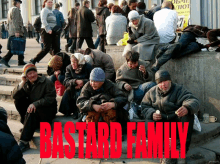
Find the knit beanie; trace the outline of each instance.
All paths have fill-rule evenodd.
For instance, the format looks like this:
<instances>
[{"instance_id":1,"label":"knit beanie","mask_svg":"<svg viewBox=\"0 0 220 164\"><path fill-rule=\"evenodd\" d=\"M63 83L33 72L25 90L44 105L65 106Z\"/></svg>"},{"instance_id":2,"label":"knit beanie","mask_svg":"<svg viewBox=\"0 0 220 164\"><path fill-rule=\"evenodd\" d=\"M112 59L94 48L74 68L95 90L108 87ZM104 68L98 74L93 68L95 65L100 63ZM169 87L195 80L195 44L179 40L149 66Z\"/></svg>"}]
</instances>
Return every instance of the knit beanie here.
<instances>
[{"instance_id":1,"label":"knit beanie","mask_svg":"<svg viewBox=\"0 0 220 164\"><path fill-rule=\"evenodd\" d=\"M138 12L134 10L130 11L128 15L129 21L136 20L136 19L140 19L140 16Z\"/></svg>"},{"instance_id":2,"label":"knit beanie","mask_svg":"<svg viewBox=\"0 0 220 164\"><path fill-rule=\"evenodd\" d=\"M3 122L7 123L7 114L6 110L2 107L0 107L0 120L5 121Z\"/></svg>"},{"instance_id":3,"label":"knit beanie","mask_svg":"<svg viewBox=\"0 0 220 164\"><path fill-rule=\"evenodd\" d=\"M90 75L90 80L94 81L103 82L105 81L105 73L100 67L96 67L98 68L94 68L91 72Z\"/></svg>"},{"instance_id":4,"label":"knit beanie","mask_svg":"<svg viewBox=\"0 0 220 164\"><path fill-rule=\"evenodd\" d=\"M171 78L169 72L165 70L160 70L156 72L155 76L155 80L157 84L158 84L163 81L170 80L171 80Z\"/></svg>"},{"instance_id":5,"label":"knit beanie","mask_svg":"<svg viewBox=\"0 0 220 164\"><path fill-rule=\"evenodd\" d=\"M28 75L26 74L30 71L34 71L33 70L37 72L37 69L35 65L30 63L28 64L26 64L23 68L23 75L26 76Z\"/></svg>"}]
</instances>

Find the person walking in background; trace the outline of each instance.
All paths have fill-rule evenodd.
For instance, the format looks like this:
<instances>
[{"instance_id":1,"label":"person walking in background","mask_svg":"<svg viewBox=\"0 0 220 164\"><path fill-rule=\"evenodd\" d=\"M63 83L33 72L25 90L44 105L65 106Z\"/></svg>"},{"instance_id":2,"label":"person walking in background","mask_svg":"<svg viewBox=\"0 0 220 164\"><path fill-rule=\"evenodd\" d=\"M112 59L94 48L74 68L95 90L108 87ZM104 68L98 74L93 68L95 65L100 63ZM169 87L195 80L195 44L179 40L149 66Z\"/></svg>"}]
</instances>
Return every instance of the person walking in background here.
<instances>
[{"instance_id":1,"label":"person walking in background","mask_svg":"<svg viewBox=\"0 0 220 164\"><path fill-rule=\"evenodd\" d=\"M127 21L126 17L122 15L122 10L118 5L114 5L116 6L113 6L111 12L112 14L108 17L107 17L105 22L106 22L107 39L107 43L110 45L116 45L116 44L123 36L125 31L126 33Z\"/></svg>"},{"instance_id":2,"label":"person walking in background","mask_svg":"<svg viewBox=\"0 0 220 164\"><path fill-rule=\"evenodd\" d=\"M9 36L12 37L23 37L24 35L23 21L20 10L20 4L23 2L20 0L14 0L13 3L13 7L10 8L8 12L8 22ZM10 65L8 63L12 56L13 56L13 52L12 54L10 44L10 39L8 39L8 44L7 46L9 51L8 52L0 61L0 62L8 67L10 67ZM27 64L24 61L24 55L18 55L18 64L19 66Z\"/></svg>"},{"instance_id":3,"label":"person walking in background","mask_svg":"<svg viewBox=\"0 0 220 164\"><path fill-rule=\"evenodd\" d=\"M105 48L106 40L106 25L105 21L106 19L110 14L109 9L107 7L107 0L100 0L98 4L98 7L96 9L96 17L97 25L99 29L100 45L100 49L102 52L106 52Z\"/></svg>"},{"instance_id":4,"label":"person walking in background","mask_svg":"<svg viewBox=\"0 0 220 164\"><path fill-rule=\"evenodd\" d=\"M5 30L6 32L5 35L6 33L5 37L8 38L9 37L8 34L8 25L6 20L5 23Z\"/></svg>"},{"instance_id":5,"label":"person walking in background","mask_svg":"<svg viewBox=\"0 0 220 164\"><path fill-rule=\"evenodd\" d=\"M6 32L4 22L2 22L1 24L1 28L2 38L3 39L7 38L5 36Z\"/></svg>"},{"instance_id":6,"label":"person walking in background","mask_svg":"<svg viewBox=\"0 0 220 164\"><path fill-rule=\"evenodd\" d=\"M95 47L92 38L93 36L92 31L93 33L91 22L92 24L95 20L95 17L92 11L89 9L90 3L90 2L86 0L84 1L83 2L83 7L79 9L78 13L77 11L77 17L76 15L77 21L77 39L78 37L77 45L77 49L81 49L82 45L85 39L89 48L90 48L94 49Z\"/></svg>"},{"instance_id":7,"label":"person walking in background","mask_svg":"<svg viewBox=\"0 0 220 164\"><path fill-rule=\"evenodd\" d=\"M55 14L57 26L60 28L63 28L65 20L64 19L62 12L58 11L60 10L60 7L62 7L62 4L60 3L61 4L55 3L55 9L53 11L54 16ZM60 35L57 35L59 41L58 45L60 49L61 42L60 44Z\"/></svg>"},{"instance_id":8,"label":"person walking in background","mask_svg":"<svg viewBox=\"0 0 220 164\"><path fill-rule=\"evenodd\" d=\"M128 17L128 13L133 10L136 10L137 2L137 0L128 0L128 5L127 5L122 8L123 12L123 15L127 17L126 18Z\"/></svg>"},{"instance_id":9,"label":"person walking in background","mask_svg":"<svg viewBox=\"0 0 220 164\"><path fill-rule=\"evenodd\" d=\"M44 0L43 7L43 8L40 15L41 17L42 27L41 25L42 30L41 35L41 41L43 42L44 46L42 50L32 59L29 61L34 64L44 58L46 54L50 51L52 45L52 50L54 55L60 51L59 41L59 37L57 36L60 36L59 32L55 29L53 28L57 25L56 22L56 18L52 11L53 1L51 0Z\"/></svg>"},{"instance_id":10,"label":"person walking in background","mask_svg":"<svg viewBox=\"0 0 220 164\"><path fill-rule=\"evenodd\" d=\"M137 5L136 10L139 14L140 15L145 15L143 16L147 17L146 14L146 4L143 2L139 2Z\"/></svg>"},{"instance_id":11,"label":"person walking in background","mask_svg":"<svg viewBox=\"0 0 220 164\"><path fill-rule=\"evenodd\" d=\"M123 0L120 5L121 10L124 6L128 5L127 4L127 1L125 0Z\"/></svg>"},{"instance_id":12,"label":"person walking in background","mask_svg":"<svg viewBox=\"0 0 220 164\"><path fill-rule=\"evenodd\" d=\"M70 50L68 50L71 45L70 52L73 53L74 53L76 49L77 35L77 31L76 16L77 11L79 10L80 4L78 2L75 4L75 8L72 8L69 13L68 16L68 22L65 28L64 29L66 32L68 29L69 33L69 36L70 40L69 38L67 45L65 45L65 49L67 53Z\"/></svg>"},{"instance_id":13,"label":"person walking in background","mask_svg":"<svg viewBox=\"0 0 220 164\"><path fill-rule=\"evenodd\" d=\"M32 31L33 31L33 27L31 23L28 21L28 26L27 27L29 39L32 38L33 38Z\"/></svg>"}]
</instances>

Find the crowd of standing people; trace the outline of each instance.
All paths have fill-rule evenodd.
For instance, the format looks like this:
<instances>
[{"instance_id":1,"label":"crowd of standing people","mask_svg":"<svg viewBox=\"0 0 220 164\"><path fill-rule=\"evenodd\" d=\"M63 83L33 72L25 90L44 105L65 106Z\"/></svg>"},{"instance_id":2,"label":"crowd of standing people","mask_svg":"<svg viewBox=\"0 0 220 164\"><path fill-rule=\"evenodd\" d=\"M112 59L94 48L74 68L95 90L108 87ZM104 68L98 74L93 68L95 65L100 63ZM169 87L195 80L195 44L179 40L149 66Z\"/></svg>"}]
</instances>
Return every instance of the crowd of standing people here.
<instances>
[{"instance_id":1,"label":"crowd of standing people","mask_svg":"<svg viewBox=\"0 0 220 164\"><path fill-rule=\"evenodd\" d=\"M53 11L53 0L44 0L43 7L39 16L35 21L34 26L29 22L27 26L27 30L29 38L33 37L32 33L35 28L37 35L37 40L39 43L39 33L42 44L42 48L38 54L26 64L24 61L24 55L18 55L18 65L24 65L21 83L17 86L13 92L14 103L21 117L21 122L24 126L21 130L21 135L19 145L22 152L30 148L29 143L33 136L34 132L42 121L51 123L53 119L58 111L79 121L94 122L97 129L98 122L103 121L110 125L110 122L119 122L122 126L122 139L124 139L127 127L127 122L132 120L131 117L132 113L146 122L189 122L189 129L186 144L186 151L188 151L192 133L194 116L199 110L199 100L190 92L182 86L173 82L169 71L159 69L165 63L172 58L178 58L194 52L199 52L203 47L207 48L218 45L217 52L220 47L219 41L216 36L218 31L199 26L191 25L184 29L182 35L178 41L176 41L176 36L178 16L174 9L174 5L169 1L165 1L159 6L153 6L150 10L146 10L146 5L142 2L137 3L137 0L123 1L121 5L108 4L107 0L100 0L96 9L96 15L90 8L90 1L84 0L82 6L78 3L69 11L67 23L66 24L62 13L59 11L63 4L55 4L55 8ZM22 17L20 11L21 0L14 0L13 6L8 13L8 26L9 37L25 37L25 32ZM115 72L114 63L111 56L106 53L105 45L115 45L119 40L123 38L124 32L128 32L129 38L122 54L127 61ZM40 62L48 53L49 51L52 56L48 64L47 73L49 78L38 74L35 64ZM57 110L56 91L57 87L55 82L58 82L65 88L59 108ZM10 68L8 62L14 54L11 50L10 42L8 42L8 52L0 61L3 64ZM196 42L196 37L209 37L210 44L204 46ZM68 42L65 46L65 52L61 52L60 41L63 30ZM93 41L93 32L92 23L97 22L98 35L95 45ZM185 163L185 159L164 159L160 163L171 163L180 162ZM84 50L81 49L85 39L88 48ZM180 143L177 141L177 149L180 149ZM100 50L96 49L98 44ZM70 54L66 53L70 49ZM5 22L1 27L5 26Z\"/></svg>"}]
</instances>

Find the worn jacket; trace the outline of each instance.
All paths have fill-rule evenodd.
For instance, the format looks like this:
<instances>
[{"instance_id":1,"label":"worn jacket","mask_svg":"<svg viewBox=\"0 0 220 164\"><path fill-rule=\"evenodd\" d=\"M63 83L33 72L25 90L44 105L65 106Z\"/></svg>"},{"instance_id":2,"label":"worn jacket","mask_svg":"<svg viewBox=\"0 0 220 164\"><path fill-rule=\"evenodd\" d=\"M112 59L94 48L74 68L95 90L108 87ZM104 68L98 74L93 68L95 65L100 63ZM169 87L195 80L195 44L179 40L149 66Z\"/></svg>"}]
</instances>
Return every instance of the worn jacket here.
<instances>
[{"instance_id":1,"label":"worn jacket","mask_svg":"<svg viewBox=\"0 0 220 164\"><path fill-rule=\"evenodd\" d=\"M160 39L156 28L154 24L154 22L149 19L144 17L144 15L142 15L141 14L140 21L137 28L130 22L129 25L129 27L131 27L132 34L129 34L130 38L134 40L137 40L137 44L127 44L124 50L123 55L124 57L127 52L132 50L140 53L140 59L145 60L153 60L154 58L154 50L156 45L159 44Z\"/></svg>"},{"instance_id":2,"label":"worn jacket","mask_svg":"<svg viewBox=\"0 0 220 164\"><path fill-rule=\"evenodd\" d=\"M69 64L70 66L70 56L69 55L65 53L60 52L55 55L57 55L62 57L63 64L60 70L61 71L61 75L65 75L66 71L66 68ZM54 74L54 70L50 67L48 65L47 74L50 76Z\"/></svg>"},{"instance_id":3,"label":"worn jacket","mask_svg":"<svg viewBox=\"0 0 220 164\"><path fill-rule=\"evenodd\" d=\"M76 17L75 15L74 19L68 18L68 22L65 28L65 29L69 29L69 37L72 38L77 38L77 26L76 21Z\"/></svg>"},{"instance_id":4,"label":"worn jacket","mask_svg":"<svg viewBox=\"0 0 220 164\"><path fill-rule=\"evenodd\" d=\"M1 163L4 164L24 164L26 163L24 159L23 160L23 155L21 151L19 146L18 145L11 132L8 126L4 121L0 120L0 155Z\"/></svg>"},{"instance_id":5,"label":"worn jacket","mask_svg":"<svg viewBox=\"0 0 220 164\"><path fill-rule=\"evenodd\" d=\"M85 64L82 69L81 73L77 74L76 74L74 69L72 68L71 64L68 66L66 68L65 78L63 83L66 88L71 86L72 85L76 85L76 80L83 80L83 83L86 84L89 80L90 74L92 70L92 66L90 64L86 63Z\"/></svg>"},{"instance_id":6,"label":"worn jacket","mask_svg":"<svg viewBox=\"0 0 220 164\"><path fill-rule=\"evenodd\" d=\"M54 16L55 14L57 26L61 27L62 28L64 24L64 20L65 22L62 12L58 11L60 10L54 9L53 12Z\"/></svg>"},{"instance_id":7,"label":"worn jacket","mask_svg":"<svg viewBox=\"0 0 220 164\"><path fill-rule=\"evenodd\" d=\"M184 32L190 32L194 33L197 37L206 37L206 35L209 30L212 30L207 28L207 27L196 25L190 25L186 27L183 31Z\"/></svg>"},{"instance_id":8,"label":"worn jacket","mask_svg":"<svg viewBox=\"0 0 220 164\"><path fill-rule=\"evenodd\" d=\"M144 60L139 60L138 63L138 67L134 69L130 69L127 64L127 62L126 62L117 70L116 75L116 83L119 88L119 89L124 90L124 86L126 83L132 86L133 89L137 89L139 85L140 85L146 82L154 80L153 79L153 74L150 68L150 64L143 61ZM139 66L141 65L145 66L146 72L146 74L145 77L141 71L139 71Z\"/></svg>"},{"instance_id":9,"label":"worn jacket","mask_svg":"<svg viewBox=\"0 0 220 164\"><path fill-rule=\"evenodd\" d=\"M176 110L180 108L181 106L185 106L188 110L189 114L192 114L197 113L200 104L198 99L191 93L184 88L183 86L173 83L172 83L170 91L167 92L169 93L164 94L161 92L158 86L156 86L152 88L147 92L142 101L141 105L142 115L147 119L152 119L152 116L155 111L158 110L163 114L168 117L164 117L169 120L169 115L170 116L174 115Z\"/></svg>"},{"instance_id":10,"label":"worn jacket","mask_svg":"<svg viewBox=\"0 0 220 164\"><path fill-rule=\"evenodd\" d=\"M36 108L39 112L42 117L47 120L47 117L51 117L50 118L54 117L57 112L57 108L56 93L54 85L49 79L42 75L41 77L39 74L37 81L32 86L28 80L21 89L18 84L17 88L16 86L15 88L12 95L13 95L13 98L18 100L21 98L28 97L28 98L31 104L32 102Z\"/></svg>"},{"instance_id":11,"label":"worn jacket","mask_svg":"<svg viewBox=\"0 0 220 164\"><path fill-rule=\"evenodd\" d=\"M117 44L118 41L123 38L124 34L125 31L126 33L127 24L127 20L125 16L124 16L120 13L113 13L108 17L106 18L105 23L106 21L106 25L107 37L106 35L107 43L110 44Z\"/></svg>"},{"instance_id":12,"label":"worn jacket","mask_svg":"<svg viewBox=\"0 0 220 164\"><path fill-rule=\"evenodd\" d=\"M122 9L123 13L122 13L127 19L128 17L128 13L131 11L128 5L124 6Z\"/></svg>"},{"instance_id":13,"label":"worn jacket","mask_svg":"<svg viewBox=\"0 0 220 164\"><path fill-rule=\"evenodd\" d=\"M77 12L77 17L76 15L77 23L77 37L91 37L93 36L92 32L93 32L91 23L95 21L95 17L92 11L86 7L84 6L80 8Z\"/></svg>"},{"instance_id":14,"label":"worn jacket","mask_svg":"<svg viewBox=\"0 0 220 164\"><path fill-rule=\"evenodd\" d=\"M106 19L110 14L109 9L106 7L97 7L96 10L96 17L97 25L99 29L99 35L106 35L106 25L105 21Z\"/></svg>"},{"instance_id":15,"label":"worn jacket","mask_svg":"<svg viewBox=\"0 0 220 164\"><path fill-rule=\"evenodd\" d=\"M114 83L109 80L105 80L105 81L100 90L102 91L97 91L93 90L90 84L90 82L87 82L82 89L81 93L78 99L77 100L77 105L81 113L86 113L90 111L94 111L94 109L92 107L93 104L97 104L99 105L105 102L114 102L115 104L115 110L121 110L126 103L127 99L124 95L122 91L121 91L116 87Z\"/></svg>"},{"instance_id":16,"label":"worn jacket","mask_svg":"<svg viewBox=\"0 0 220 164\"><path fill-rule=\"evenodd\" d=\"M9 36L12 36L16 34L14 33L19 33L22 37L24 34L23 21L20 10L19 8L14 6L15 7L10 8L8 12L8 28Z\"/></svg>"},{"instance_id":17,"label":"worn jacket","mask_svg":"<svg viewBox=\"0 0 220 164\"><path fill-rule=\"evenodd\" d=\"M94 49L90 50L92 51L93 64L93 68L97 67L101 67L104 70L106 79L107 79L111 80L113 77L115 73L114 65L113 60L110 55L107 54L99 50Z\"/></svg>"}]
</instances>

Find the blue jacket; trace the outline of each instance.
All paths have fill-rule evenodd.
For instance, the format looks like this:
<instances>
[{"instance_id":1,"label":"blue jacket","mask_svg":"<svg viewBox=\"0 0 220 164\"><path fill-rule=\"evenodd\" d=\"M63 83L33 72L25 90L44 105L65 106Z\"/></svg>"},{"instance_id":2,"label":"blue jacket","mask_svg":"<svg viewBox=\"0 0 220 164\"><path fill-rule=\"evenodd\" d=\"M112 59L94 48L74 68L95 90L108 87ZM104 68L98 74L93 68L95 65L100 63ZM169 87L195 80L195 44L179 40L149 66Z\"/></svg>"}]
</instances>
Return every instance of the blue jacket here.
<instances>
[{"instance_id":1,"label":"blue jacket","mask_svg":"<svg viewBox=\"0 0 220 164\"><path fill-rule=\"evenodd\" d=\"M57 26L62 27L63 27L64 23L64 19L63 15L59 10L55 9L53 10L53 14L54 14L56 18Z\"/></svg>"}]
</instances>

